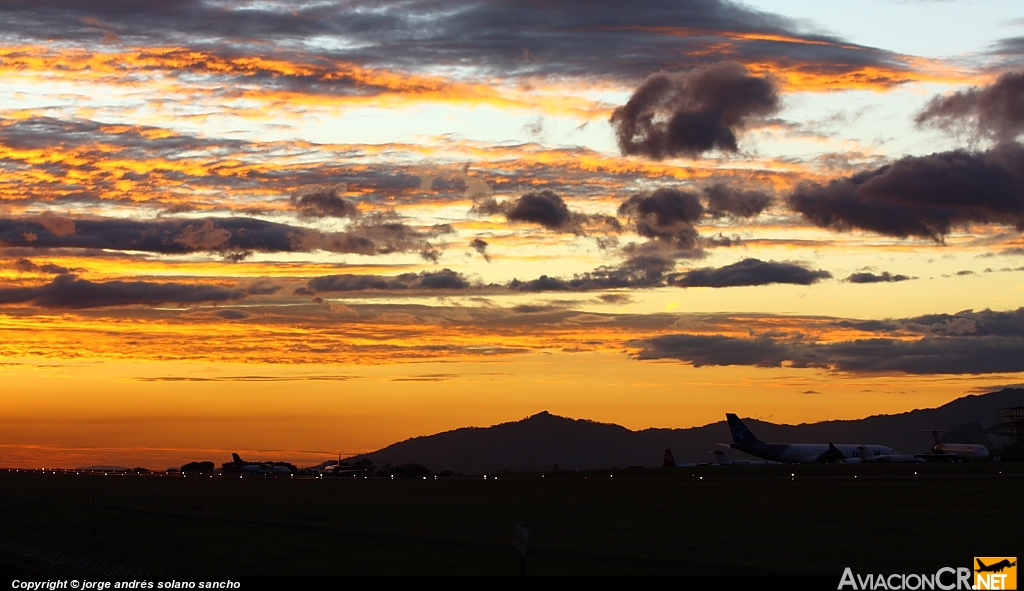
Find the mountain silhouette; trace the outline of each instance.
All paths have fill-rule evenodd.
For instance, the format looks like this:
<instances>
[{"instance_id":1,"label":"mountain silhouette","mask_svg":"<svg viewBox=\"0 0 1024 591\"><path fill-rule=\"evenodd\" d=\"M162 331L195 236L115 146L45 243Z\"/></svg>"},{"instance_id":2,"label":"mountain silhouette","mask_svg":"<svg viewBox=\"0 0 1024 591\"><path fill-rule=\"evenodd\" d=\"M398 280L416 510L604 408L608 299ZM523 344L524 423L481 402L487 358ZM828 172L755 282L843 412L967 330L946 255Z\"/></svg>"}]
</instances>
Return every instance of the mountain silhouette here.
<instances>
[{"instance_id":1,"label":"mountain silhouette","mask_svg":"<svg viewBox=\"0 0 1024 591\"><path fill-rule=\"evenodd\" d=\"M715 444L732 442L726 421L685 429L649 429L633 431L619 425L562 417L544 411L521 420L484 428L470 427L409 439L368 454L352 457L349 462L368 457L376 466L420 463L436 472L447 470L467 474L512 470L550 470L557 464L560 469L594 469L636 466L661 466L664 449L671 448L677 461L708 462L714 459L710 452L722 448ZM854 443L886 445L906 454L927 453L934 442L931 434L921 432L937 428L955 431L945 439L956 438L991 445L990 441L982 440L981 429L998 422L996 409L1024 405L1024 389L1008 388L994 393L967 396L933 409L921 409L893 415L879 415L857 420L839 420L797 425L781 425L750 419L744 421L761 441L791 443ZM750 457L730 449L729 454L737 459Z\"/></svg>"}]
</instances>

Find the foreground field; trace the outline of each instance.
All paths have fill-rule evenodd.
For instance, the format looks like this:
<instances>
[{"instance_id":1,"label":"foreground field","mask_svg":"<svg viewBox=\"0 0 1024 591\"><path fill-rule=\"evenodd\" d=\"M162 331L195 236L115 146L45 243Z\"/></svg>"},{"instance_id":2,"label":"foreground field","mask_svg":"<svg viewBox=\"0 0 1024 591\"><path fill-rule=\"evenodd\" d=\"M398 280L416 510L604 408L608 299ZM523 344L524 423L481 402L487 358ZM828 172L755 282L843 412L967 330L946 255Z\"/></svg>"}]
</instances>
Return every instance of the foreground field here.
<instances>
[{"instance_id":1,"label":"foreground field","mask_svg":"<svg viewBox=\"0 0 1024 591\"><path fill-rule=\"evenodd\" d=\"M133 476L0 472L0 540L173 576L291 574L519 574L519 561L512 547L516 521L530 528L528 574L812 574L838 576L847 565L860 572L932 572L942 566L969 566L973 556L1021 555L1019 524L1024 522L1024 465L991 463L978 465L754 467L734 466L536 474L499 474L489 477L418 480L240 478L236 476L193 477Z\"/></svg>"}]
</instances>

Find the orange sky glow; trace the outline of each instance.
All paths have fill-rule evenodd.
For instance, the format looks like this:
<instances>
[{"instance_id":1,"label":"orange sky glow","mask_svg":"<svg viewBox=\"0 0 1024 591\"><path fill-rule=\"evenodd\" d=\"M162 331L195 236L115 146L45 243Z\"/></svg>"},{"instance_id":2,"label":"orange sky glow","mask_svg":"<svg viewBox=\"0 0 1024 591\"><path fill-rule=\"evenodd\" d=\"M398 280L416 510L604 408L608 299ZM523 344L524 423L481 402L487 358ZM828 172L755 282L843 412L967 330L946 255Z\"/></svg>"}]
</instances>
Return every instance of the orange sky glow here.
<instances>
[{"instance_id":1,"label":"orange sky glow","mask_svg":"<svg viewBox=\"0 0 1024 591\"><path fill-rule=\"evenodd\" d=\"M517 420L542 411L638 428L687 428L721 420L725 411L787 424L852 418L936 406L966 394L1024 381L1024 177L1023 120L988 105L1020 75L1013 40L990 39L1002 49L950 54L872 46L796 19L727 3L701 14L644 7L605 13L531 5L515 18L486 1L458 11L357 15L344 6L199 4L198 12L28 7L1 18L0 191L0 467L144 466L156 470L194 460L228 461L230 452L309 465L443 430Z\"/></svg>"}]
</instances>

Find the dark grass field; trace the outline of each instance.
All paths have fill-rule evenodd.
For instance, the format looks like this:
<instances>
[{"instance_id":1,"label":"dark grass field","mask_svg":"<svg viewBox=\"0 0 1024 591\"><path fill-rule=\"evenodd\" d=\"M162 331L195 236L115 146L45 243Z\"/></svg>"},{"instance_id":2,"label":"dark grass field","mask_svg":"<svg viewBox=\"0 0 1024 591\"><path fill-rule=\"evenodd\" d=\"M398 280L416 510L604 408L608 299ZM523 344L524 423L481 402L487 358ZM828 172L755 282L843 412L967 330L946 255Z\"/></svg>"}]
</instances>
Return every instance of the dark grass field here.
<instances>
[{"instance_id":1,"label":"dark grass field","mask_svg":"<svg viewBox=\"0 0 1024 591\"><path fill-rule=\"evenodd\" d=\"M1024 513L1024 465L989 463L914 466L727 466L536 474L499 474L489 477L418 480L330 479L89 475L0 472L0 541L126 566L164 576L403 574L519 574L519 559L512 549L516 521L530 528L528 574L839 575L847 565L859 572L933 572L941 566L969 566L973 556L1020 556ZM92 497L96 505L93 532Z\"/></svg>"}]
</instances>

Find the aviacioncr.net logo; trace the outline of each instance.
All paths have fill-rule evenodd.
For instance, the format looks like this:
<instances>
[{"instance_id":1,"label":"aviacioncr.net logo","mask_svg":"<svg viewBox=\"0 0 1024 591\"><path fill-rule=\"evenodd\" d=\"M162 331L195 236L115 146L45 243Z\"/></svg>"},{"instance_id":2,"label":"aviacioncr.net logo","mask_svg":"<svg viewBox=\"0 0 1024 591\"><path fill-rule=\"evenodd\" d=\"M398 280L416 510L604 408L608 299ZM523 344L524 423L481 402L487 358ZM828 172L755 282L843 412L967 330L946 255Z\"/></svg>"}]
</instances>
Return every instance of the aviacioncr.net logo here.
<instances>
[{"instance_id":1,"label":"aviacioncr.net logo","mask_svg":"<svg viewBox=\"0 0 1024 591\"><path fill-rule=\"evenodd\" d=\"M904 573L882 574L855 574L848 566L843 572L839 585L838 590L848 589L852 591L873 591L877 590L898 591L938 590L942 591L963 590L973 590L971 579L972 572L970 568L962 567L958 568L944 567L931 574Z\"/></svg>"}]
</instances>

